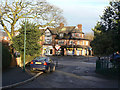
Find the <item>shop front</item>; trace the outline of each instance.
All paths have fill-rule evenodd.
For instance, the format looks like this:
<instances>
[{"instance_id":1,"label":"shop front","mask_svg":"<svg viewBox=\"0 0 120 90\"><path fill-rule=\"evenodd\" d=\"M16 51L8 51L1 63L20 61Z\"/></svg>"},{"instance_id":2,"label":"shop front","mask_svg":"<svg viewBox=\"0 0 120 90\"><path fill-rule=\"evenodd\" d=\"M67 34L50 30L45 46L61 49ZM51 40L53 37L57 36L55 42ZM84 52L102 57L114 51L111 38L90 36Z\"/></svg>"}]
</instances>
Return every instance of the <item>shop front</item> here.
<instances>
[{"instance_id":1,"label":"shop front","mask_svg":"<svg viewBox=\"0 0 120 90\"><path fill-rule=\"evenodd\" d=\"M75 51L74 48L67 48L66 53L67 51L67 55L75 55Z\"/></svg>"},{"instance_id":2,"label":"shop front","mask_svg":"<svg viewBox=\"0 0 120 90\"><path fill-rule=\"evenodd\" d=\"M76 54L77 56L82 55L82 50L84 49L80 48L76 48Z\"/></svg>"}]
</instances>

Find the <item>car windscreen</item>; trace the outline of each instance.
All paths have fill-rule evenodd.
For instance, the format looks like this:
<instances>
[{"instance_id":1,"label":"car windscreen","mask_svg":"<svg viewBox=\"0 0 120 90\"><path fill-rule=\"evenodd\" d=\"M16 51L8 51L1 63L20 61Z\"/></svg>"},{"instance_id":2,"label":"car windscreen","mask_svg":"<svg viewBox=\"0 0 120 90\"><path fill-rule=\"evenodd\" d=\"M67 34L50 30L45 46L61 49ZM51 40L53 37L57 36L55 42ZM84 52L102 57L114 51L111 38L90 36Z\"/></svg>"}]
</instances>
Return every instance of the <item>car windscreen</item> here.
<instances>
[{"instance_id":1,"label":"car windscreen","mask_svg":"<svg viewBox=\"0 0 120 90\"><path fill-rule=\"evenodd\" d=\"M45 60L47 58L41 57L37 57L33 60Z\"/></svg>"}]
</instances>

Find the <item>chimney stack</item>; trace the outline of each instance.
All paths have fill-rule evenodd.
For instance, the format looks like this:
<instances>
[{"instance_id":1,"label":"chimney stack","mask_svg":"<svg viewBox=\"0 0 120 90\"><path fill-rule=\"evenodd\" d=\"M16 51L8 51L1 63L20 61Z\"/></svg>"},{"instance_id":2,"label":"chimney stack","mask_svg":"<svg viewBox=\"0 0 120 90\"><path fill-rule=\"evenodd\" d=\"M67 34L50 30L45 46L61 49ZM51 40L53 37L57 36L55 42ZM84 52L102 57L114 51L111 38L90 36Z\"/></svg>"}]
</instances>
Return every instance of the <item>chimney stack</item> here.
<instances>
[{"instance_id":1,"label":"chimney stack","mask_svg":"<svg viewBox=\"0 0 120 90\"><path fill-rule=\"evenodd\" d=\"M80 31L82 32L82 24L78 24L77 26Z\"/></svg>"},{"instance_id":2,"label":"chimney stack","mask_svg":"<svg viewBox=\"0 0 120 90\"><path fill-rule=\"evenodd\" d=\"M62 23L60 23L60 28L63 28L64 26L64 24Z\"/></svg>"}]
</instances>

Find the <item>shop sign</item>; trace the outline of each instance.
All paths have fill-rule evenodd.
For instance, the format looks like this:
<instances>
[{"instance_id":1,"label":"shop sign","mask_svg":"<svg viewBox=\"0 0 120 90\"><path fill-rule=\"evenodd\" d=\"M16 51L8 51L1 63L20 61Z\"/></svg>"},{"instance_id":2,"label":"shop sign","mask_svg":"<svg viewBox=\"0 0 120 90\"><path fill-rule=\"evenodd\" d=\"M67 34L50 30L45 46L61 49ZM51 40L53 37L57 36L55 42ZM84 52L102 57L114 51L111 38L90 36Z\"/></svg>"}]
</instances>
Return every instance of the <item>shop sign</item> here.
<instances>
[{"instance_id":1,"label":"shop sign","mask_svg":"<svg viewBox=\"0 0 120 90\"><path fill-rule=\"evenodd\" d=\"M77 48L77 50L82 50L82 48Z\"/></svg>"}]
</instances>

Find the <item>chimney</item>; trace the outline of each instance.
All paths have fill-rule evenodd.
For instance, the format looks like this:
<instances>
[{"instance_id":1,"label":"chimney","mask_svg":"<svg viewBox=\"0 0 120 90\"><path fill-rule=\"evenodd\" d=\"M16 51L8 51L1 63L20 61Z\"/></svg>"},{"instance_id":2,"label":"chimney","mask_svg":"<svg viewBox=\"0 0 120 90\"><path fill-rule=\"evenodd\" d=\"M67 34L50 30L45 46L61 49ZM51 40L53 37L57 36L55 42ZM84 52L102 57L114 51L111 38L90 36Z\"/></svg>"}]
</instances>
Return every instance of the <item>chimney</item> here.
<instances>
[{"instance_id":1,"label":"chimney","mask_svg":"<svg viewBox=\"0 0 120 90\"><path fill-rule=\"evenodd\" d=\"M82 24L78 24L77 26L80 31L82 32Z\"/></svg>"},{"instance_id":2,"label":"chimney","mask_svg":"<svg viewBox=\"0 0 120 90\"><path fill-rule=\"evenodd\" d=\"M60 23L60 27L63 28L64 26L64 24L62 23Z\"/></svg>"}]
</instances>

